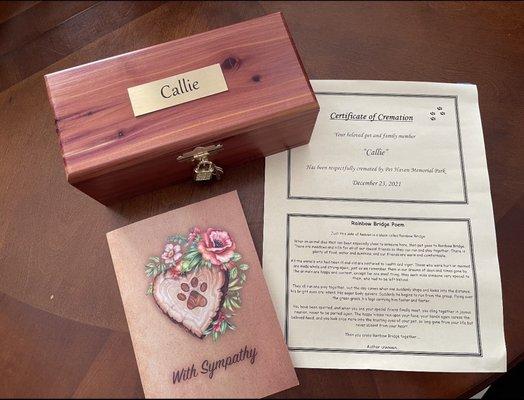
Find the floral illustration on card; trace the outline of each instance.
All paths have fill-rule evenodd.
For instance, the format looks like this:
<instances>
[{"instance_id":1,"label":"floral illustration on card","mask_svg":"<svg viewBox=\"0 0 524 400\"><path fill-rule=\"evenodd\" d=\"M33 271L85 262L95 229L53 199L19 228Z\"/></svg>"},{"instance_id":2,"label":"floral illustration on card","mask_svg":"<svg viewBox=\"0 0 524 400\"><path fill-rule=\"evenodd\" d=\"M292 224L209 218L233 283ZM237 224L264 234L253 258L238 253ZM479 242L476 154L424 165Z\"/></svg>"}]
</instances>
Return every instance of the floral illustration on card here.
<instances>
[{"instance_id":1,"label":"floral illustration on card","mask_svg":"<svg viewBox=\"0 0 524 400\"><path fill-rule=\"evenodd\" d=\"M235 311L241 307L241 291L246 279L248 265L240 262L242 257L236 250L236 243L226 230L210 228L203 230L195 226L187 235L174 235L167 238L162 254L150 257L145 267L146 276L152 279L146 293L152 296L163 313L176 323L181 325L198 338L212 337L214 342L222 335L236 328L232 321Z\"/></svg>"}]
</instances>

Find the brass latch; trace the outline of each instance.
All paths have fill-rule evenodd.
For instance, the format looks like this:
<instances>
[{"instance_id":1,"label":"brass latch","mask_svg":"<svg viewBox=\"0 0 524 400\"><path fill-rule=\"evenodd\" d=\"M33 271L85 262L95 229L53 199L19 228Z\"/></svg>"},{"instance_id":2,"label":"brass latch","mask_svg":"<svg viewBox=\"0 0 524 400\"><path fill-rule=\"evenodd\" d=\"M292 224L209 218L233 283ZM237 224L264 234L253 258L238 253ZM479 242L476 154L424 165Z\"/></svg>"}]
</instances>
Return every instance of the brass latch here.
<instances>
[{"instance_id":1,"label":"brass latch","mask_svg":"<svg viewBox=\"0 0 524 400\"><path fill-rule=\"evenodd\" d=\"M217 152L224 147L220 144L215 145L205 146L204 147L200 146L189 152L183 154L177 157L177 161L189 161L197 163L193 170L193 177L195 181L209 181L213 176L217 179L220 179L223 172L223 169L212 162L207 158L212 154Z\"/></svg>"}]
</instances>

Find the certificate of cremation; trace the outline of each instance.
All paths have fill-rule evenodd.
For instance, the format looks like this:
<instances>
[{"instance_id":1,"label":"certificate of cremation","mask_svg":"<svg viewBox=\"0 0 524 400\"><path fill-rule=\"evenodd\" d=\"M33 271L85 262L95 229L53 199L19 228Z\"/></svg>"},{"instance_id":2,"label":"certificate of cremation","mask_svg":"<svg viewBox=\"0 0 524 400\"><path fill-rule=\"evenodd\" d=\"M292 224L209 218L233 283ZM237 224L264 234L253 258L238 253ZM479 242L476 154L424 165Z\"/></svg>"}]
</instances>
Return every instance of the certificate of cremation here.
<instances>
[{"instance_id":1,"label":"certificate of cremation","mask_svg":"<svg viewBox=\"0 0 524 400\"><path fill-rule=\"evenodd\" d=\"M310 144L266 158L263 269L295 367L467 372L502 372L506 370L501 288L491 199L476 86L467 84L361 81L311 81L320 105L320 112Z\"/></svg>"}]
</instances>

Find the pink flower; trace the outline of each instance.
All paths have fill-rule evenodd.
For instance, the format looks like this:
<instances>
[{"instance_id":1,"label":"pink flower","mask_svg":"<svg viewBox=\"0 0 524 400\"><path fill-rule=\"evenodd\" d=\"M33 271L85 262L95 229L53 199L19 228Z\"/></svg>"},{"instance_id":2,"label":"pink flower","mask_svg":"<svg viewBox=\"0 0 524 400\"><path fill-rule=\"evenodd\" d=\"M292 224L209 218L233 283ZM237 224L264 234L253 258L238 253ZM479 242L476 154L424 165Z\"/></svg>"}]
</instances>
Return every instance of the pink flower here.
<instances>
[{"instance_id":1,"label":"pink flower","mask_svg":"<svg viewBox=\"0 0 524 400\"><path fill-rule=\"evenodd\" d=\"M181 246L177 244L168 243L165 247L164 252L161 257L164 261L165 264L169 266L174 264L182 257Z\"/></svg>"},{"instance_id":2,"label":"pink flower","mask_svg":"<svg viewBox=\"0 0 524 400\"><path fill-rule=\"evenodd\" d=\"M180 276L182 272L182 260L179 260L174 266L167 270L165 274L167 278L174 279Z\"/></svg>"},{"instance_id":3,"label":"pink flower","mask_svg":"<svg viewBox=\"0 0 524 400\"><path fill-rule=\"evenodd\" d=\"M192 243L195 239L201 232L201 231L198 227L194 227L190 232L188 236L188 244Z\"/></svg>"},{"instance_id":4,"label":"pink flower","mask_svg":"<svg viewBox=\"0 0 524 400\"><path fill-rule=\"evenodd\" d=\"M224 270L230 270L236 267L236 264L232 261L230 261L226 263L222 266Z\"/></svg>"},{"instance_id":5,"label":"pink flower","mask_svg":"<svg viewBox=\"0 0 524 400\"><path fill-rule=\"evenodd\" d=\"M222 322L226 319L226 316L221 312L220 311L218 317L213 323L213 331L218 332L222 331L221 330L221 326Z\"/></svg>"},{"instance_id":6,"label":"pink flower","mask_svg":"<svg viewBox=\"0 0 524 400\"><path fill-rule=\"evenodd\" d=\"M235 248L235 244L229 234L225 231L217 230L210 228L202 235L202 239L197 246L204 259L210 262L214 265L220 265L229 262L233 256Z\"/></svg>"}]
</instances>

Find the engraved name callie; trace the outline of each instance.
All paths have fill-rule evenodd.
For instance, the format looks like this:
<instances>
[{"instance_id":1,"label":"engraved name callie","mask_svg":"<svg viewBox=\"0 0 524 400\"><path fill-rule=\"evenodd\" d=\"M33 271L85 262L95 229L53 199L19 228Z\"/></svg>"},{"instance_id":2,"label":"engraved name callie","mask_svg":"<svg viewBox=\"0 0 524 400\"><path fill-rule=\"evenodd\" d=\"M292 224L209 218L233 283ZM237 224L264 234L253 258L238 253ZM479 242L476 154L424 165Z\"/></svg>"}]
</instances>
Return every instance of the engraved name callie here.
<instances>
[{"instance_id":1,"label":"engraved name callie","mask_svg":"<svg viewBox=\"0 0 524 400\"><path fill-rule=\"evenodd\" d=\"M198 90L199 88L199 82L197 81L192 82L191 80L184 78L176 80L178 81L173 85L167 84L161 87L160 93L163 98L169 98L183 94Z\"/></svg>"},{"instance_id":2,"label":"engraved name callie","mask_svg":"<svg viewBox=\"0 0 524 400\"><path fill-rule=\"evenodd\" d=\"M133 113L135 117L178 105L227 91L228 89L220 64L217 63L212 65L189 71L186 71L181 74L164 77L164 78L127 88L128 93L132 108Z\"/></svg>"}]
</instances>

